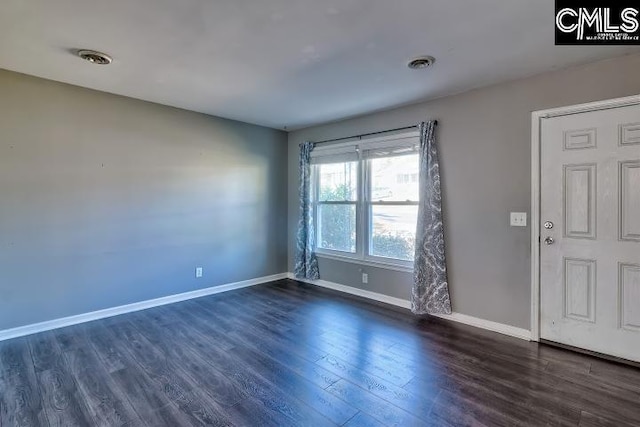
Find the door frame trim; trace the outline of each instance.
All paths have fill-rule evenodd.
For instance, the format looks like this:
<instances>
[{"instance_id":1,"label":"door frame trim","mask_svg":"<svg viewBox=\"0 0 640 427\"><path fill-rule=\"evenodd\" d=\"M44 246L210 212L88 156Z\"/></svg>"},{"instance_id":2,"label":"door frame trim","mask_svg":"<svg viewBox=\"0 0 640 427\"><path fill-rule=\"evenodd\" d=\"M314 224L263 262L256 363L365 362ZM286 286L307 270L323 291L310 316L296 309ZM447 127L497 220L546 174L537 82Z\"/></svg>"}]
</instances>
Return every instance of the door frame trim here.
<instances>
[{"instance_id":1,"label":"door frame trim","mask_svg":"<svg viewBox=\"0 0 640 427\"><path fill-rule=\"evenodd\" d=\"M640 105L640 95L631 96L594 102L536 111L532 112L531 135L531 238L531 341L540 341L540 236L541 226L540 228L541 214L540 208L541 202L541 167L542 121L549 118L636 105Z\"/></svg>"}]
</instances>

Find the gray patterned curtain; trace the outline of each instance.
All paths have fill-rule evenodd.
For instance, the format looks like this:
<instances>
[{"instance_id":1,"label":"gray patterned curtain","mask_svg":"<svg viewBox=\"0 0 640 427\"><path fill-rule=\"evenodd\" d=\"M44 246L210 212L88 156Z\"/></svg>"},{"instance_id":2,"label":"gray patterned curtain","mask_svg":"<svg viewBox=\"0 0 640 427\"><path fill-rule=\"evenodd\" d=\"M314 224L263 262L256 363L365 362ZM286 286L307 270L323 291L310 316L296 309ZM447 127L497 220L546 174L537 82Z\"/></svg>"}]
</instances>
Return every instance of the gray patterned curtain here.
<instances>
[{"instance_id":1,"label":"gray patterned curtain","mask_svg":"<svg viewBox=\"0 0 640 427\"><path fill-rule=\"evenodd\" d=\"M412 312L416 314L451 314L451 305L448 284L443 227L440 177L438 152L435 137L435 121L419 124L420 138L420 165L419 180L420 196L417 225L415 250L414 283L412 290Z\"/></svg>"},{"instance_id":2,"label":"gray patterned curtain","mask_svg":"<svg viewBox=\"0 0 640 427\"><path fill-rule=\"evenodd\" d=\"M297 230L294 274L296 278L314 280L319 279L319 273L317 259L313 251L313 247L315 242L312 213L311 198L311 176L310 155L314 145L312 142L306 142L300 145L299 170L300 179L299 186L299 218Z\"/></svg>"}]
</instances>

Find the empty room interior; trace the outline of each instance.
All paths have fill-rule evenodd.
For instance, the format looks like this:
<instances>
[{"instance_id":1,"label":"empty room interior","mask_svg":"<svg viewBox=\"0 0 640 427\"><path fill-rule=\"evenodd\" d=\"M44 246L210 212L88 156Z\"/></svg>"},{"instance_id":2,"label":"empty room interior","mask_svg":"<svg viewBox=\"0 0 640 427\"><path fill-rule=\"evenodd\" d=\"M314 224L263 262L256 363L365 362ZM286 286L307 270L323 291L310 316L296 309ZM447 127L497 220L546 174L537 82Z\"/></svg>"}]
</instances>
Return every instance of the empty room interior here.
<instances>
[{"instance_id":1,"label":"empty room interior","mask_svg":"<svg viewBox=\"0 0 640 427\"><path fill-rule=\"evenodd\" d=\"M0 4L0 426L368 426L640 426L640 11L635 2L406 0L228 1L206 0L3 0Z\"/></svg>"}]
</instances>

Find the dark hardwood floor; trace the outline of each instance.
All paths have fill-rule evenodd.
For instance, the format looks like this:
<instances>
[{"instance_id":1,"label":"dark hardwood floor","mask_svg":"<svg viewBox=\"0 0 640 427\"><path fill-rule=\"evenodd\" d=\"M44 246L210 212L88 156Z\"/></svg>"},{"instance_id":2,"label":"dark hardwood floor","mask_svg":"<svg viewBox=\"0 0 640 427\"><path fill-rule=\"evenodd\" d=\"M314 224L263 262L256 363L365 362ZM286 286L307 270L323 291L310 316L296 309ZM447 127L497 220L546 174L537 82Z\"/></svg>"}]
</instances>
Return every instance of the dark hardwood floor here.
<instances>
[{"instance_id":1,"label":"dark hardwood floor","mask_svg":"<svg viewBox=\"0 0 640 427\"><path fill-rule=\"evenodd\" d=\"M286 280L34 335L0 343L0 426L198 426L202 425L275 426L365 426L482 425L489 426L542 425L577 426L640 426L640 370L552 347L532 343L436 319L414 317L402 310Z\"/></svg>"}]
</instances>

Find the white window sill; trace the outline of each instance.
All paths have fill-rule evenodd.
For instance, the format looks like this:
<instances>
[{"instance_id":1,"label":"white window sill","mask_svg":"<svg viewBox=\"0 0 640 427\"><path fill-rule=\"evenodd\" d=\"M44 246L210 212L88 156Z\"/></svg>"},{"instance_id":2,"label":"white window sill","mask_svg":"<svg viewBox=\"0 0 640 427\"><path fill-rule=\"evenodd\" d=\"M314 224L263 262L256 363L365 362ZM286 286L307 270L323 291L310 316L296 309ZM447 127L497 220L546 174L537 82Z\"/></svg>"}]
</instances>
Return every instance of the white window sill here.
<instances>
[{"instance_id":1,"label":"white window sill","mask_svg":"<svg viewBox=\"0 0 640 427\"><path fill-rule=\"evenodd\" d=\"M323 252L316 252L317 257L350 263L360 265L373 267L396 271L409 273L413 273L413 267L404 266L391 263L380 262L378 261L366 260L359 258L322 253Z\"/></svg>"}]
</instances>

